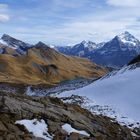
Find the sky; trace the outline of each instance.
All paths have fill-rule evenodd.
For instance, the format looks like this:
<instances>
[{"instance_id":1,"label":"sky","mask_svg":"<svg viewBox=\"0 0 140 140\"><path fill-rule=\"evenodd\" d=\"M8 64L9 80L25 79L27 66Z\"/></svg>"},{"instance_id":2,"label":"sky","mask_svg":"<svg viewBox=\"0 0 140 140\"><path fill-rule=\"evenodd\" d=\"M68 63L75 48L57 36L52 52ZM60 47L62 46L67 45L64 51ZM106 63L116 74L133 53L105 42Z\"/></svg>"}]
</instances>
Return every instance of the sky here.
<instances>
[{"instance_id":1,"label":"sky","mask_svg":"<svg viewBox=\"0 0 140 140\"><path fill-rule=\"evenodd\" d=\"M55 45L70 45L78 43L84 40L90 40L97 43L107 41L111 39L116 35L121 33L125 31L128 31L140 40L140 31L139 33L140 25L140 0L0 0L0 36L5 33L29 43L35 44L39 41L46 42L44 43Z\"/></svg>"}]
</instances>

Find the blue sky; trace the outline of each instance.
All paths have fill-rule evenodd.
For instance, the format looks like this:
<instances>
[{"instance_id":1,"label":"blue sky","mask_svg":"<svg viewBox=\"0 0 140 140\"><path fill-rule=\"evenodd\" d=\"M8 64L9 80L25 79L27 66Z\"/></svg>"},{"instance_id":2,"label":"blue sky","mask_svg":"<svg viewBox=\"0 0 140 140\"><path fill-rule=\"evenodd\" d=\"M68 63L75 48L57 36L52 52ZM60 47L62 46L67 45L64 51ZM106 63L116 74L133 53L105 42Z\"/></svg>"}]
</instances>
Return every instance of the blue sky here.
<instances>
[{"instance_id":1,"label":"blue sky","mask_svg":"<svg viewBox=\"0 0 140 140\"><path fill-rule=\"evenodd\" d=\"M49 44L57 45L61 45L74 44L82 41L83 40L90 40L96 42L100 42L110 40L114 36L123 32L127 30L134 35L140 40L140 31L139 33L140 25L140 0L0 0L0 36L4 33L8 34L25 41L31 43L37 43L38 41L42 41Z\"/></svg>"}]
</instances>

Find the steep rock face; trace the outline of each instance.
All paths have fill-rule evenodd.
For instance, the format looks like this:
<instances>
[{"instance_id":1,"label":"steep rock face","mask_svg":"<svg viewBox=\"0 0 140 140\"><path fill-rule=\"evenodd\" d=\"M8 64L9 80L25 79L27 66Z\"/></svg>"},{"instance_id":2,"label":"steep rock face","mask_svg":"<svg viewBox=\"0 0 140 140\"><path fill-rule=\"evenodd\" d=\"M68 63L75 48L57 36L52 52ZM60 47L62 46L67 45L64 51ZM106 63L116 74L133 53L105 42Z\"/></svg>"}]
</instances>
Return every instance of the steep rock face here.
<instances>
[{"instance_id":1,"label":"steep rock face","mask_svg":"<svg viewBox=\"0 0 140 140\"><path fill-rule=\"evenodd\" d=\"M2 139L7 138L12 139L10 138L21 140L27 140L35 139L39 140L39 138L35 138L33 135L28 132L26 128L20 125L15 124L16 120L29 119L43 119L48 125L49 132L54 138L54 140L60 140L68 138L68 140L77 140L79 139L83 140L88 139L93 139L102 140L100 139L110 140L114 139L118 140L122 139L123 140L127 139L128 140L133 140L135 137L131 135L131 130L125 127L123 127L116 123L112 122L109 118L101 116L92 115L91 113L86 110L80 108L79 106L70 104L65 104L56 98L50 98L48 97L44 98L32 97L10 94L0 93L0 136ZM76 133L72 133L68 134L65 130L63 130L61 126L65 124L69 124L74 128L78 130L83 130L89 134L91 135L87 136L80 135Z\"/></svg>"}]
</instances>

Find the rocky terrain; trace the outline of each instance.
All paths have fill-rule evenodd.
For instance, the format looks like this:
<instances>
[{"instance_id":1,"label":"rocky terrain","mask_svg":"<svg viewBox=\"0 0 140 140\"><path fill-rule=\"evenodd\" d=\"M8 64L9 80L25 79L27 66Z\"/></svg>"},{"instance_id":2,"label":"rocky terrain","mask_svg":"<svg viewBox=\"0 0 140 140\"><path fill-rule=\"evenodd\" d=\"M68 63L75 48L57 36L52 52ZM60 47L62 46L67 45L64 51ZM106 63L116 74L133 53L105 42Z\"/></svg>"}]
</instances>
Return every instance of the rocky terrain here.
<instances>
[{"instance_id":1,"label":"rocky terrain","mask_svg":"<svg viewBox=\"0 0 140 140\"><path fill-rule=\"evenodd\" d=\"M121 126L117 123L113 122L110 118L99 115L94 115L77 105L72 104L64 103L57 98L46 97L42 98L36 97L31 97L15 94L7 94L1 91L0 96L0 139L3 140L45 140L43 139L50 140L52 139L57 140L86 140L113 140L111 139L120 140L133 140L137 139L137 135L138 131L134 132L126 127ZM34 129L40 121L40 123L44 121L47 125L48 129L44 130L43 134L43 138L35 136L34 133L30 133L26 127L17 122L24 119L29 120L37 119L32 125L34 125ZM67 126L71 125L77 132L68 133L65 128L66 124ZM83 134L79 134L80 132L84 132Z\"/></svg>"}]
</instances>

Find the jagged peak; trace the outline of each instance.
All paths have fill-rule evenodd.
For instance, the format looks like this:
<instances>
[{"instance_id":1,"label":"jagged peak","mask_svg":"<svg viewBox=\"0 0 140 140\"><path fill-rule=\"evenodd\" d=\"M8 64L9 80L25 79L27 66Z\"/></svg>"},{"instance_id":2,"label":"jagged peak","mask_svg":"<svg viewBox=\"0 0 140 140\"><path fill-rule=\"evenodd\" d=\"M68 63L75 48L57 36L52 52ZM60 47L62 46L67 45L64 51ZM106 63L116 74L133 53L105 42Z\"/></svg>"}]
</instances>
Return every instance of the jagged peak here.
<instances>
[{"instance_id":1,"label":"jagged peak","mask_svg":"<svg viewBox=\"0 0 140 140\"><path fill-rule=\"evenodd\" d=\"M136 38L130 33L127 31L124 32L114 37L113 39L114 41L114 39L119 41L120 42L124 44L136 46L140 44L140 41ZM111 41L112 41L112 40L111 39Z\"/></svg>"},{"instance_id":2,"label":"jagged peak","mask_svg":"<svg viewBox=\"0 0 140 140\"><path fill-rule=\"evenodd\" d=\"M39 41L36 45L35 43L35 47L44 47L49 48L49 46L44 43L45 42Z\"/></svg>"},{"instance_id":3,"label":"jagged peak","mask_svg":"<svg viewBox=\"0 0 140 140\"><path fill-rule=\"evenodd\" d=\"M13 37L7 34L3 34L1 38L3 40L13 39L18 40Z\"/></svg>"},{"instance_id":4,"label":"jagged peak","mask_svg":"<svg viewBox=\"0 0 140 140\"><path fill-rule=\"evenodd\" d=\"M87 40L84 40L80 43L83 44L84 44L88 42Z\"/></svg>"},{"instance_id":5,"label":"jagged peak","mask_svg":"<svg viewBox=\"0 0 140 140\"><path fill-rule=\"evenodd\" d=\"M19 53L21 54L25 54L27 49L32 47L33 45L26 43L11 36L7 34L3 34L3 35L0 40L0 42L1 44L6 46L7 47L11 48L15 50Z\"/></svg>"},{"instance_id":6,"label":"jagged peak","mask_svg":"<svg viewBox=\"0 0 140 140\"><path fill-rule=\"evenodd\" d=\"M131 38L135 38L132 34L127 31L124 32L118 35L118 37L123 38L127 38L127 37Z\"/></svg>"},{"instance_id":7,"label":"jagged peak","mask_svg":"<svg viewBox=\"0 0 140 140\"><path fill-rule=\"evenodd\" d=\"M6 37L11 37L11 36L7 34L3 34L1 38Z\"/></svg>"},{"instance_id":8,"label":"jagged peak","mask_svg":"<svg viewBox=\"0 0 140 140\"><path fill-rule=\"evenodd\" d=\"M44 42L40 41L35 45L46 45Z\"/></svg>"},{"instance_id":9,"label":"jagged peak","mask_svg":"<svg viewBox=\"0 0 140 140\"><path fill-rule=\"evenodd\" d=\"M97 44L89 40L84 40L80 43L83 44Z\"/></svg>"},{"instance_id":10,"label":"jagged peak","mask_svg":"<svg viewBox=\"0 0 140 140\"><path fill-rule=\"evenodd\" d=\"M23 43L24 45L31 46L31 45L27 43L13 37L7 34L3 34L1 38L2 40L8 43L13 43L19 45L16 43Z\"/></svg>"}]
</instances>

